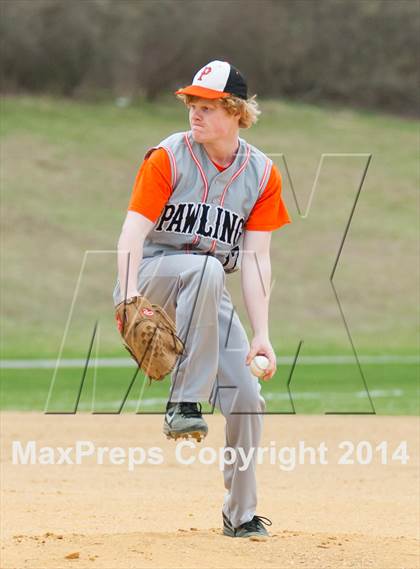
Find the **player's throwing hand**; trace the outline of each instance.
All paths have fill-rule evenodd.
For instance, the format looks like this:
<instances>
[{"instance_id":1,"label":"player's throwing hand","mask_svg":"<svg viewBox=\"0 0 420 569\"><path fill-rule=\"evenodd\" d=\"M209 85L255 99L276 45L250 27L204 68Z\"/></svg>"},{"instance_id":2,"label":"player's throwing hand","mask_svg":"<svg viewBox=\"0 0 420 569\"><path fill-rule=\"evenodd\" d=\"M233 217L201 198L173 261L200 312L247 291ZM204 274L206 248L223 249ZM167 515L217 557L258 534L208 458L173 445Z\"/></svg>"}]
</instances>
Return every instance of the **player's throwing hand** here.
<instances>
[{"instance_id":1,"label":"player's throwing hand","mask_svg":"<svg viewBox=\"0 0 420 569\"><path fill-rule=\"evenodd\" d=\"M265 374L261 378L262 380L267 381L275 374L277 366L275 353L269 340L267 336L261 336L255 335L251 342L250 350L247 356L246 361L246 365L250 365L255 356L259 355L263 355L267 357L269 361L269 366L268 366Z\"/></svg>"}]
</instances>

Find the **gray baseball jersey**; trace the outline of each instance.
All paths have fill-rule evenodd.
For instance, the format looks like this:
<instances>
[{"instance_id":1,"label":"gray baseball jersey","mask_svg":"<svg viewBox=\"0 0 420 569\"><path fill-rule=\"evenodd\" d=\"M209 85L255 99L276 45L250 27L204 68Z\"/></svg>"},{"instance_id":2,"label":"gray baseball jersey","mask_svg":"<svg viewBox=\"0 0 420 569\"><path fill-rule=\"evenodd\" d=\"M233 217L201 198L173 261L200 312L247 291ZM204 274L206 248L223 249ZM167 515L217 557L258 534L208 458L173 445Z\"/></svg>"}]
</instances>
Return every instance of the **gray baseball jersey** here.
<instances>
[{"instance_id":1,"label":"gray baseball jersey","mask_svg":"<svg viewBox=\"0 0 420 569\"><path fill-rule=\"evenodd\" d=\"M239 268L241 245L244 225L258 198L265 189L273 162L260 151L243 140L239 140L239 149L233 162L221 173L209 158L202 145L194 141L190 132L174 134L162 141L156 148L164 148L170 158L173 191L160 216L146 239L144 246L144 257L194 252L211 254L220 260L225 271L229 273ZM147 156L155 149L151 149Z\"/></svg>"}]
</instances>

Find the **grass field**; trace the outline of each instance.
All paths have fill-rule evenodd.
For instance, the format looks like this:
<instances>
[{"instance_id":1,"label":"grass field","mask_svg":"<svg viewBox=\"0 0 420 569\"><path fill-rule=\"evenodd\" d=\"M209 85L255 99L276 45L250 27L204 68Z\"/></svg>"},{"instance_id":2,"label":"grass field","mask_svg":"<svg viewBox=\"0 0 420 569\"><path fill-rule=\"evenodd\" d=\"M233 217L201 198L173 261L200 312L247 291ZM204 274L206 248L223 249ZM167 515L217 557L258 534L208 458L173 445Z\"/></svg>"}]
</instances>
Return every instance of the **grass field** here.
<instances>
[{"instance_id":1,"label":"grass field","mask_svg":"<svg viewBox=\"0 0 420 569\"><path fill-rule=\"evenodd\" d=\"M279 355L293 355L299 342L304 340L305 354L351 354L350 337L358 354L418 354L418 251L419 121L345 109L321 108L278 101L262 101L263 116L258 125L242 135L271 156L283 173L284 197L294 222L272 235L273 284L270 325L272 342ZM140 100L124 109L111 102L85 103L45 98L11 97L1 100L2 284L2 358L57 358L85 251L114 251L134 178L145 151L171 132L187 129L185 109L176 101L163 100L153 105ZM121 356L122 349L112 326L112 291L116 270L116 256L112 253L89 253L62 357L83 357L95 320L102 321L100 356ZM297 412L354 411L370 411L368 400L361 394L363 384L356 366L307 366L296 369L292 384ZM373 398L378 413L416 413L416 365L371 365L363 369L369 388L381 394ZM43 370L2 370L2 408L43 409L52 373ZM280 370L277 379L264 387L270 410L291 410L285 386L289 370ZM341 305L341 314L329 279L369 154L372 159L333 280ZM102 369L101 376L106 385L101 405L114 400L121 384L127 381L128 370ZM286 157L301 213L306 210L320 158L324 154L335 154L325 158L308 215L300 217L280 155ZM249 332L240 293L239 278L237 273L227 279L236 308ZM74 370L63 370L59 403L75 380ZM148 399L164 399L167 386L157 385L144 389ZM90 409L88 392L82 396L80 409ZM128 396L127 409L133 410L137 396Z\"/></svg>"},{"instance_id":2,"label":"grass field","mask_svg":"<svg viewBox=\"0 0 420 569\"><path fill-rule=\"evenodd\" d=\"M369 413L401 415L419 414L418 385L418 365L390 364L363 365L362 368L371 399L371 404L362 378L354 365L327 365L305 365L296 367L290 382L290 396L287 387L291 366L279 366L276 376L270 382L262 383L262 391L267 403L267 411L273 413L311 413L315 414L332 413ZM121 407L122 412L136 412L141 413L160 412L164 411L169 389L169 380L149 385L143 375L138 375L132 384L136 368L97 368L96 372L91 367L84 378L83 369L63 369L58 372L48 400L48 396L53 376L53 370L10 370L2 372L1 408L53 412L71 412L76 411L118 413ZM211 407L206 405L207 412L211 412ZM79 391L82 385L80 396L78 401Z\"/></svg>"}]
</instances>

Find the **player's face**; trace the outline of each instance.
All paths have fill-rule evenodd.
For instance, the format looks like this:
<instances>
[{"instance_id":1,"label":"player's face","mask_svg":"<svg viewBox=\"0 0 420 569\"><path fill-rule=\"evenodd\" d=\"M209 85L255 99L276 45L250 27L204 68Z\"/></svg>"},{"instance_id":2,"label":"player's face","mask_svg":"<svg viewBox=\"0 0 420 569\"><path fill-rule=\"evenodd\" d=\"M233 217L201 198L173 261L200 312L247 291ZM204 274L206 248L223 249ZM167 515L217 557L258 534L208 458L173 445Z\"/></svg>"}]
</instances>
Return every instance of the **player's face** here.
<instances>
[{"instance_id":1,"label":"player's face","mask_svg":"<svg viewBox=\"0 0 420 569\"><path fill-rule=\"evenodd\" d=\"M221 105L219 101L214 101L207 99L195 99L189 106L189 118L193 137L196 142L201 143L210 143L231 137L237 133L238 127L239 117L229 114Z\"/></svg>"}]
</instances>

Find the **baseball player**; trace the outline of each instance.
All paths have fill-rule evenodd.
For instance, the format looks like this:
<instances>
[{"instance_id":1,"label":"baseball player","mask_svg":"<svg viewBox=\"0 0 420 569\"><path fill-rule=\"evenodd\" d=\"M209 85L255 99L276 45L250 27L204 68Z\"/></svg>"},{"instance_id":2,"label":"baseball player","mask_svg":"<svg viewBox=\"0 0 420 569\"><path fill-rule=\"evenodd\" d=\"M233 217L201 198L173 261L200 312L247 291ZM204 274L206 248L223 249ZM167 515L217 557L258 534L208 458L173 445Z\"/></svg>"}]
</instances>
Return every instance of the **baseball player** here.
<instances>
[{"instance_id":1,"label":"baseball player","mask_svg":"<svg viewBox=\"0 0 420 569\"><path fill-rule=\"evenodd\" d=\"M142 295L163 307L176 324L176 332L186 346L171 376L171 388L164 421L164 432L169 438L192 437L200 441L209 431L201 412L201 401L208 401L218 407L226 420L226 448L241 449L247 454L260 443L265 405L258 380L251 374L249 366L256 354L265 356L270 360L263 380L269 380L276 372L276 357L269 339L268 319L271 272L270 257L270 233L291 221L281 195L282 183L279 171L268 157L239 137L239 129L252 127L260 113L255 97L249 98L246 80L236 68L224 61L212 61L197 72L191 85L175 92L188 108L190 130L170 135L147 152L136 178L126 217L118 244L118 281L114 291L114 303L128 302ZM270 520L256 515L257 496L255 470L256 457L254 452L248 468L241 468L242 460L239 452L235 461L224 468L225 497L222 511L224 535L235 537L268 535L265 525L271 525ZM226 284L226 275L241 268L242 290L253 333L250 343L235 311Z\"/></svg>"}]
</instances>

